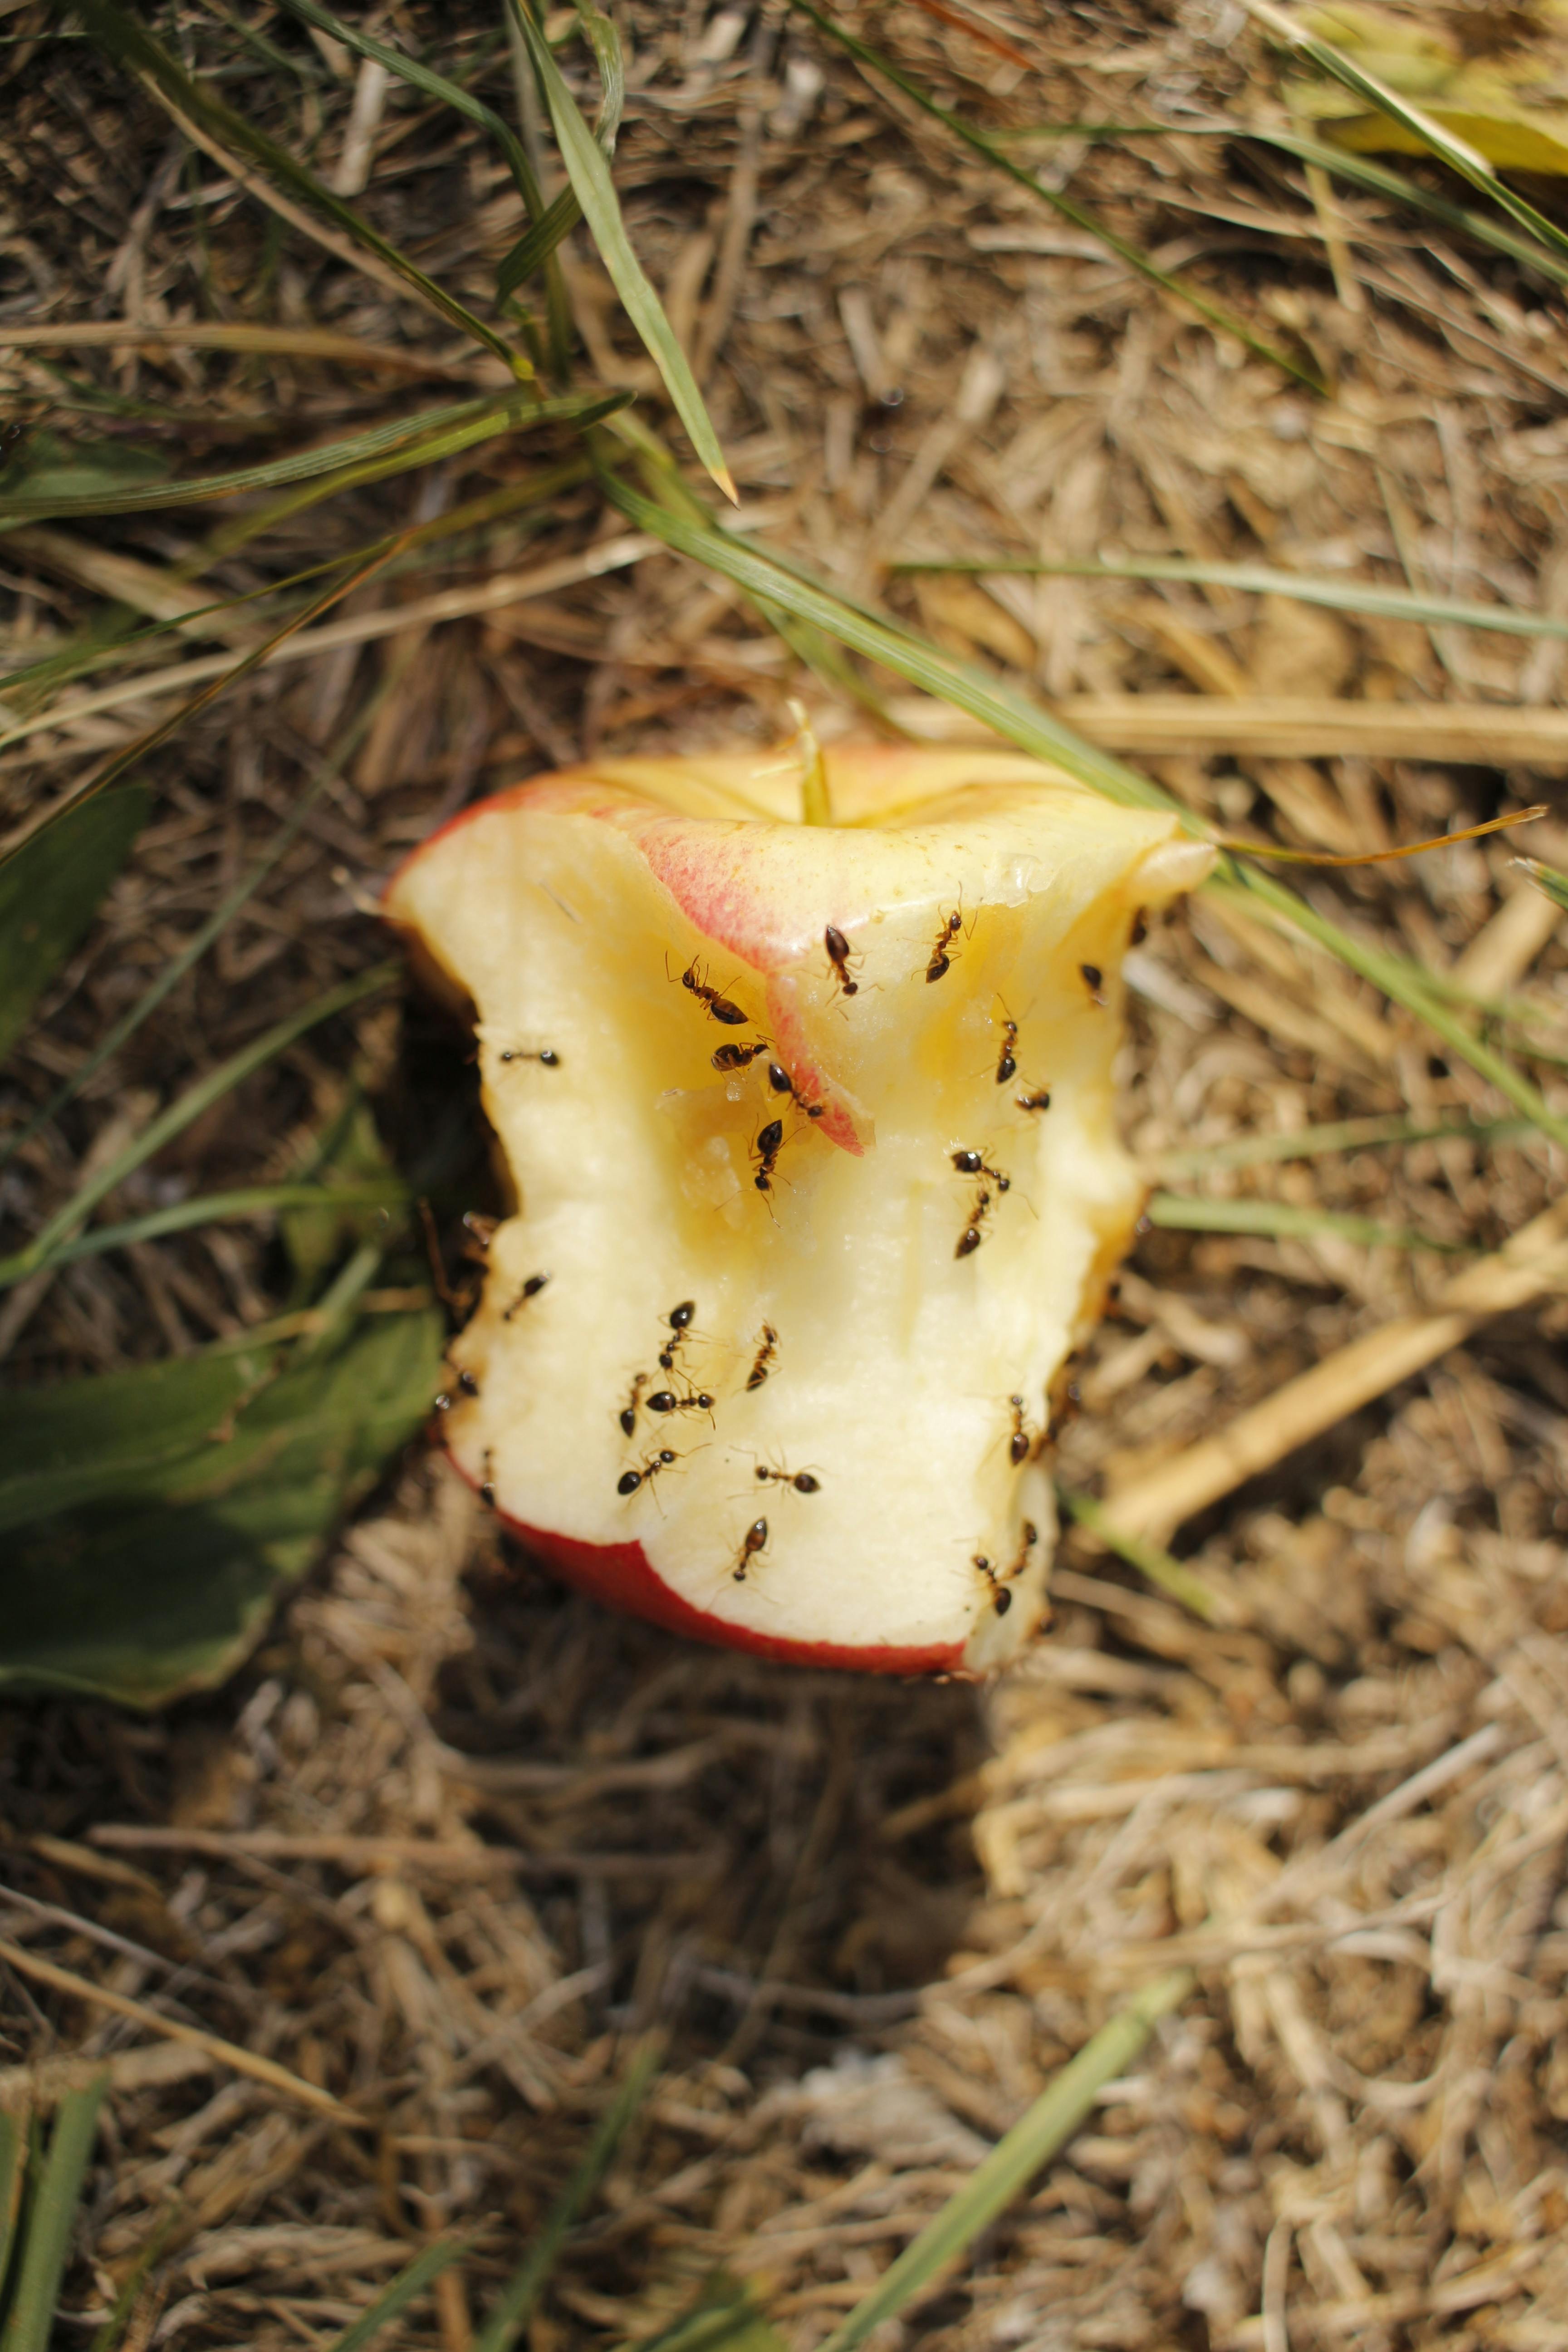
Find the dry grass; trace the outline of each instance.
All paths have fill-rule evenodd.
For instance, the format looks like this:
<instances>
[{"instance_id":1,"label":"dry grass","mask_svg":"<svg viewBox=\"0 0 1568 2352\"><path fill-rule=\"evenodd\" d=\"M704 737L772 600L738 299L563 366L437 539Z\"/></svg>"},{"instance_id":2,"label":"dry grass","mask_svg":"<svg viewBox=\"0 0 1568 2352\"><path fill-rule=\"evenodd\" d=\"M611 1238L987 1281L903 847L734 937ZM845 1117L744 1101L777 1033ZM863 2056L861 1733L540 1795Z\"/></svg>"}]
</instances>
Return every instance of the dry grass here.
<instances>
[{"instance_id":1,"label":"dry grass","mask_svg":"<svg viewBox=\"0 0 1568 2352\"><path fill-rule=\"evenodd\" d=\"M1561 1291L1489 1308L1283 1455L1286 1385L1369 1334L1438 1308L1454 1264L1320 1234L1300 1239L1151 1231L1078 1381L1059 1468L1115 1497L1247 1412L1259 1475L1183 1492L1163 1532L1221 1596L1226 1624L1200 1625L1071 1538L1048 1637L999 1685L903 1688L767 1670L613 1623L505 1557L475 1507L432 1462L408 1465L223 1694L146 1721L63 1704L0 1709L0 1906L13 1944L275 2063L316 2105L0 1968L0 2064L46 2094L106 2055L114 2084L60 2342L85 2342L140 2251L174 2217L123 2342L170 2347L321 2342L449 2222L476 2250L402 2339L461 2352L487 2290L572 2163L628 2034L657 2025L668 2068L600 2207L572 2244L532 2352L646 2331L716 2262L764 2279L791 2344L810 2347L1131 1985L1181 1957L1200 1973L1136 2078L906 2332L943 2347L1554 2347L1568 2340L1568 1328ZM1314 355L1335 397L1321 402L1213 333L783 18L625 10L635 68L616 176L648 271L693 352L748 512L838 583L878 590L945 645L1029 683L1068 710L1168 730L1148 764L1190 805L1291 845L1377 847L1561 793L1563 647L1210 592L989 576L885 580L896 557L1089 554L1259 560L1568 610L1568 326L1510 265L1255 149L1179 136L1048 151L1052 176L1261 331ZM616 523L586 485L421 556L351 606L353 628L217 703L162 757L159 809L103 919L15 1055L0 1102L12 1120L39 1103L269 839L320 760L358 726L343 771L259 894L133 1044L5 1178L15 1248L103 1150L201 1067L383 950L360 908L408 844L472 794L595 750L769 740L800 675L723 583L646 549L594 577ZM41 4L1 19L11 85L0 108L0 367L12 413L174 449L187 470L374 421L491 379L443 325L291 230L285 231L80 44L49 37ZM1152 1171L1179 1152L1358 1117L1498 1115L1507 1107L1413 1021L1316 950L1205 898L1139 952L1129 1132ZM100 620L268 585L328 553L498 489L547 453L494 446L391 488L351 493L215 555L234 507L0 541L9 666ZM1273 72L1235 9L982 12L1037 63L1026 75L912 8L865 13L907 69L978 121L1152 120L1267 103ZM186 1349L281 1311L288 1269L268 1228L199 1231L89 1261L0 1302L0 1352L18 1385ZM1568 958L1501 839L1309 884L1309 894L1530 1023L1531 1066L1560 1108ZM124 1217L175 1195L282 1174L359 1071L395 1149L455 1101L432 1016L365 1009L310 1035L123 1189ZM1468 1252L1495 1252L1561 1192L1551 1149L1526 1135L1229 1166L1183 1181L1205 1193L1368 1213ZM477 133L395 87L366 156L365 210L426 267L480 309L521 207ZM45 730L0 744L6 825L72 788L170 704L163 671L207 649L157 638ZM324 170L340 169L353 69L290 79L238 39L226 11L182 17L224 89ZM508 104L496 20L479 10L392 12L401 37ZM591 369L646 391L651 378L580 235L568 287Z\"/></svg>"}]
</instances>

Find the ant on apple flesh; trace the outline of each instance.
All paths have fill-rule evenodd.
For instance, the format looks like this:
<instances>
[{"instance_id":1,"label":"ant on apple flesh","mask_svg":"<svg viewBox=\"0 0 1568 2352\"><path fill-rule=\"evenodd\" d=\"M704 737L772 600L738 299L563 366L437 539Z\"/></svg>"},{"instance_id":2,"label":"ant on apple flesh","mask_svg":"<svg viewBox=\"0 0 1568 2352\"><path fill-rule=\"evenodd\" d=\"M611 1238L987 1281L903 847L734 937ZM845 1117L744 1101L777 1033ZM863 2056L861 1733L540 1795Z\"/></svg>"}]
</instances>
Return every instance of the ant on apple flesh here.
<instances>
[{"instance_id":1,"label":"ant on apple flesh","mask_svg":"<svg viewBox=\"0 0 1568 2352\"><path fill-rule=\"evenodd\" d=\"M978 1187L975 1200L969 1213L969 1220L954 1250L954 1258L963 1259L977 1250L984 1237L981 1229L992 1204L992 1194L988 1185L984 1183Z\"/></svg>"},{"instance_id":2,"label":"ant on apple flesh","mask_svg":"<svg viewBox=\"0 0 1568 2352\"><path fill-rule=\"evenodd\" d=\"M1107 1001L1103 992L1103 976L1100 967L1092 963L1085 962L1079 966L1079 974L1084 982L1091 1000L1096 1005L1103 1007Z\"/></svg>"},{"instance_id":3,"label":"ant on apple flesh","mask_svg":"<svg viewBox=\"0 0 1568 2352\"><path fill-rule=\"evenodd\" d=\"M1025 1401L1021 1394L1015 1393L1008 1400L1012 1415L1012 1426L1008 1447L1010 1463L1018 1467L1029 1457L1036 1443L1035 1435L1028 1428L1025 1414Z\"/></svg>"},{"instance_id":4,"label":"ant on apple flesh","mask_svg":"<svg viewBox=\"0 0 1568 2352\"><path fill-rule=\"evenodd\" d=\"M1043 1112L1050 1108L1051 1095L1048 1087L1032 1092L1016 1096L1015 1099L1019 1108L1027 1112Z\"/></svg>"},{"instance_id":5,"label":"ant on apple flesh","mask_svg":"<svg viewBox=\"0 0 1568 2352\"><path fill-rule=\"evenodd\" d=\"M658 1475L679 1458L670 1448L662 1448L646 1459L639 1468L627 1470L617 1479L616 1491L621 1496L630 1496L647 1483L649 1486Z\"/></svg>"},{"instance_id":6,"label":"ant on apple flesh","mask_svg":"<svg viewBox=\"0 0 1568 2352\"><path fill-rule=\"evenodd\" d=\"M769 1531L766 1517L759 1517L749 1527L743 1538L731 1573L736 1582L744 1581L752 1560L763 1550L768 1540Z\"/></svg>"},{"instance_id":7,"label":"ant on apple flesh","mask_svg":"<svg viewBox=\"0 0 1568 2352\"><path fill-rule=\"evenodd\" d=\"M527 1278L511 1302L503 1311L501 1320L509 1323L520 1310L540 1294L551 1279L548 1273L535 1274Z\"/></svg>"},{"instance_id":8,"label":"ant on apple flesh","mask_svg":"<svg viewBox=\"0 0 1568 2352\"><path fill-rule=\"evenodd\" d=\"M824 932L824 946L833 970L835 986L847 998L858 992L859 982L850 975L848 969L851 959L858 963L862 960L854 954L844 933L830 923Z\"/></svg>"},{"instance_id":9,"label":"ant on apple flesh","mask_svg":"<svg viewBox=\"0 0 1568 2352\"><path fill-rule=\"evenodd\" d=\"M952 1152L950 1156L955 1170L962 1173L982 1175L990 1179L1000 1194L1005 1194L1010 1189L1010 1177L987 1165L979 1150L964 1150Z\"/></svg>"},{"instance_id":10,"label":"ant on apple flesh","mask_svg":"<svg viewBox=\"0 0 1568 2352\"><path fill-rule=\"evenodd\" d=\"M670 1390L661 1390L647 1398L647 1411L661 1415L692 1410L708 1412L710 1416L715 1399L706 1391L690 1391L680 1396Z\"/></svg>"},{"instance_id":11,"label":"ant on apple flesh","mask_svg":"<svg viewBox=\"0 0 1568 2352\"><path fill-rule=\"evenodd\" d=\"M651 1375L640 1371L634 1377L629 1389L626 1402L618 1412L617 1419L625 1435L629 1438L635 1434L637 1415L643 1391L647 1384Z\"/></svg>"},{"instance_id":12,"label":"ant on apple flesh","mask_svg":"<svg viewBox=\"0 0 1568 2352\"><path fill-rule=\"evenodd\" d=\"M561 1067L561 1056L553 1048L546 1048L532 1052L511 1048L502 1049L499 1058L503 1065L521 1060L534 1061L548 1068Z\"/></svg>"},{"instance_id":13,"label":"ant on apple flesh","mask_svg":"<svg viewBox=\"0 0 1568 2352\"><path fill-rule=\"evenodd\" d=\"M730 1072L744 1068L753 1060L769 1050L769 1041L765 1039L751 1043L724 1043L711 1055L711 1066L716 1071Z\"/></svg>"},{"instance_id":14,"label":"ant on apple flesh","mask_svg":"<svg viewBox=\"0 0 1568 2352\"><path fill-rule=\"evenodd\" d=\"M725 1026L745 1025L750 1018L741 1008L713 987L702 977L700 960L695 956L680 977L682 986L700 1001L713 1018Z\"/></svg>"},{"instance_id":15,"label":"ant on apple flesh","mask_svg":"<svg viewBox=\"0 0 1568 2352\"><path fill-rule=\"evenodd\" d=\"M681 1303L665 1318L673 1336L660 1350L658 1360L660 1368L667 1372L673 1370L676 1354L689 1332L696 1312L695 1303L689 1300Z\"/></svg>"},{"instance_id":16,"label":"ant on apple flesh","mask_svg":"<svg viewBox=\"0 0 1568 2352\"><path fill-rule=\"evenodd\" d=\"M784 1468L758 1464L755 1468L755 1475L758 1481L789 1487L803 1495L814 1494L820 1491L820 1482L816 1475L806 1470L793 1475Z\"/></svg>"},{"instance_id":17,"label":"ant on apple flesh","mask_svg":"<svg viewBox=\"0 0 1568 2352\"><path fill-rule=\"evenodd\" d=\"M995 1073L995 1084L1004 1085L1016 1076L1017 1066L1015 1053L1019 1024L1009 1015L1003 1020L1004 1041L998 1058Z\"/></svg>"},{"instance_id":18,"label":"ant on apple flesh","mask_svg":"<svg viewBox=\"0 0 1568 2352\"><path fill-rule=\"evenodd\" d=\"M774 1092L787 1094L807 1118L816 1120L823 1116L825 1106L820 1102L808 1102L802 1094L787 1069L780 1063L773 1061L768 1065L768 1082Z\"/></svg>"},{"instance_id":19,"label":"ant on apple flesh","mask_svg":"<svg viewBox=\"0 0 1568 2352\"><path fill-rule=\"evenodd\" d=\"M945 976L960 951L952 946L963 927L962 894L957 910L944 915L931 953L925 974L926 982L932 983Z\"/></svg>"},{"instance_id":20,"label":"ant on apple flesh","mask_svg":"<svg viewBox=\"0 0 1568 2352\"><path fill-rule=\"evenodd\" d=\"M748 1392L760 1388L769 1376L778 1344L778 1336L773 1327L764 1321L761 1330L756 1355L745 1383Z\"/></svg>"},{"instance_id":21,"label":"ant on apple flesh","mask_svg":"<svg viewBox=\"0 0 1568 2352\"><path fill-rule=\"evenodd\" d=\"M784 1131L782 1119L773 1119L760 1129L752 1151L758 1163L753 1181L755 1188L764 1195L770 1192L778 1157L783 1146Z\"/></svg>"}]
</instances>

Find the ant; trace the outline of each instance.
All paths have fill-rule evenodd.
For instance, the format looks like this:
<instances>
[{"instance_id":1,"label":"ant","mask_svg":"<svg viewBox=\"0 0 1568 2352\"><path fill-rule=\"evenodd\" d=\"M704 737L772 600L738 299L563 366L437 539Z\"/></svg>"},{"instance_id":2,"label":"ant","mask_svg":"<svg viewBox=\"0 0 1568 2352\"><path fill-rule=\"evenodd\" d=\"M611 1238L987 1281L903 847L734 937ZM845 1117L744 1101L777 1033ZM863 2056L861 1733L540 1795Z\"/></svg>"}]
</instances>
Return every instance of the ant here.
<instances>
[{"instance_id":1,"label":"ant","mask_svg":"<svg viewBox=\"0 0 1568 2352\"><path fill-rule=\"evenodd\" d=\"M767 1544L769 1533L766 1517L759 1517L747 1529L737 1555L731 1573L734 1581L740 1582L745 1580L751 1561Z\"/></svg>"},{"instance_id":2,"label":"ant","mask_svg":"<svg viewBox=\"0 0 1568 2352\"><path fill-rule=\"evenodd\" d=\"M1015 1051L1018 1032L1018 1023L1008 1015L1003 1020L1004 1041L995 1069L995 1083L999 1085L1006 1084L1016 1076L1017 1066Z\"/></svg>"},{"instance_id":3,"label":"ant","mask_svg":"<svg viewBox=\"0 0 1568 2352\"><path fill-rule=\"evenodd\" d=\"M501 1320L509 1323L521 1307L536 1297L551 1279L550 1274L537 1274L527 1278L510 1305L503 1311Z\"/></svg>"},{"instance_id":4,"label":"ant","mask_svg":"<svg viewBox=\"0 0 1568 2352\"><path fill-rule=\"evenodd\" d=\"M824 1105L820 1102L811 1103L806 1101L785 1067L775 1061L768 1065L769 1084L774 1092L788 1095L801 1111L810 1119L819 1119L824 1114Z\"/></svg>"},{"instance_id":5,"label":"ant","mask_svg":"<svg viewBox=\"0 0 1568 2352\"><path fill-rule=\"evenodd\" d=\"M784 1139L783 1119L774 1119L763 1126L757 1135L752 1150L759 1163L753 1180L755 1188L764 1195L771 1191L773 1177Z\"/></svg>"},{"instance_id":6,"label":"ant","mask_svg":"<svg viewBox=\"0 0 1568 2352\"><path fill-rule=\"evenodd\" d=\"M981 1228L992 1204L992 1194L988 1185L983 1184L978 1188L975 1201L971 1210L969 1221L954 1250L955 1258L962 1259L977 1250L983 1239Z\"/></svg>"},{"instance_id":7,"label":"ant","mask_svg":"<svg viewBox=\"0 0 1568 2352\"><path fill-rule=\"evenodd\" d=\"M646 1483L650 1486L658 1475L679 1458L671 1449L662 1448L647 1459L639 1468L625 1471L617 1480L616 1490L621 1496L629 1496Z\"/></svg>"},{"instance_id":8,"label":"ant","mask_svg":"<svg viewBox=\"0 0 1568 2352\"><path fill-rule=\"evenodd\" d=\"M481 1458L482 1465L485 1475L479 1487L479 1493L482 1501L492 1507L495 1504L496 1496L494 1479L493 1451L486 1448Z\"/></svg>"},{"instance_id":9,"label":"ant","mask_svg":"<svg viewBox=\"0 0 1568 2352\"><path fill-rule=\"evenodd\" d=\"M988 1582L995 1612L999 1617L1006 1614L1011 1608L1013 1596L1005 1582L999 1577L986 1555L973 1555L973 1566Z\"/></svg>"},{"instance_id":10,"label":"ant","mask_svg":"<svg viewBox=\"0 0 1568 2352\"><path fill-rule=\"evenodd\" d=\"M944 916L932 948L925 974L928 984L938 981L947 973L959 953L951 944L957 937L963 927L962 894L958 909Z\"/></svg>"},{"instance_id":11,"label":"ant","mask_svg":"<svg viewBox=\"0 0 1568 2352\"><path fill-rule=\"evenodd\" d=\"M1035 1434L1029 1430L1025 1416L1025 1401L1021 1394L1016 1393L1009 1398L1013 1423L1008 1446L1010 1463L1017 1467L1029 1458L1036 1443Z\"/></svg>"},{"instance_id":12,"label":"ant","mask_svg":"<svg viewBox=\"0 0 1568 2352\"><path fill-rule=\"evenodd\" d=\"M461 1392L469 1397L477 1397L479 1391L478 1380L470 1370L464 1368L458 1371L457 1385Z\"/></svg>"},{"instance_id":13,"label":"ant","mask_svg":"<svg viewBox=\"0 0 1568 2352\"><path fill-rule=\"evenodd\" d=\"M1085 961L1079 965L1079 970L1088 990L1091 1000L1096 1005L1103 1007L1107 1001L1103 992L1103 976L1100 967Z\"/></svg>"},{"instance_id":14,"label":"ant","mask_svg":"<svg viewBox=\"0 0 1568 2352\"><path fill-rule=\"evenodd\" d=\"M1018 1095L1014 1098L1019 1108L1028 1112L1043 1112L1050 1107L1051 1096L1049 1088L1043 1088L1033 1092Z\"/></svg>"},{"instance_id":15,"label":"ant","mask_svg":"<svg viewBox=\"0 0 1568 2352\"><path fill-rule=\"evenodd\" d=\"M661 1390L647 1398L647 1409L651 1412L662 1415L679 1411L697 1410L710 1413L715 1399L705 1391L691 1391L682 1397L668 1390Z\"/></svg>"},{"instance_id":16,"label":"ant","mask_svg":"<svg viewBox=\"0 0 1568 2352\"><path fill-rule=\"evenodd\" d=\"M734 1003L721 993L700 977L700 961L695 957L680 977L682 986L703 1003L713 1018L725 1026L745 1025L749 1018Z\"/></svg>"},{"instance_id":17,"label":"ant","mask_svg":"<svg viewBox=\"0 0 1568 2352\"><path fill-rule=\"evenodd\" d=\"M555 1068L562 1066L560 1054L549 1047L534 1052L508 1048L501 1051L499 1058L504 1065L519 1060L531 1060L549 1068Z\"/></svg>"},{"instance_id":18,"label":"ant","mask_svg":"<svg viewBox=\"0 0 1568 2352\"><path fill-rule=\"evenodd\" d=\"M711 1066L721 1073L746 1068L753 1059L769 1050L769 1041L764 1039L749 1044L727 1043L721 1045L711 1055Z\"/></svg>"},{"instance_id":19,"label":"ant","mask_svg":"<svg viewBox=\"0 0 1568 2352\"><path fill-rule=\"evenodd\" d=\"M761 1482L790 1486L795 1491L804 1495L820 1492L820 1482L812 1473L805 1471L793 1475L784 1469L759 1464L755 1468L755 1477Z\"/></svg>"},{"instance_id":20,"label":"ant","mask_svg":"<svg viewBox=\"0 0 1568 2352\"><path fill-rule=\"evenodd\" d=\"M984 1175L994 1182L999 1194L1005 1194L1010 1189L1010 1178L985 1163L981 1153L972 1150L953 1151L950 1156L954 1169L963 1173Z\"/></svg>"},{"instance_id":21,"label":"ant","mask_svg":"<svg viewBox=\"0 0 1568 2352\"><path fill-rule=\"evenodd\" d=\"M765 1322L761 1328L760 1341L754 1360L745 1383L748 1392L760 1388L768 1378L778 1345L778 1335L772 1325Z\"/></svg>"},{"instance_id":22,"label":"ant","mask_svg":"<svg viewBox=\"0 0 1568 2352\"><path fill-rule=\"evenodd\" d=\"M637 1412L643 1391L647 1385L650 1375L640 1371L632 1381L626 1404L620 1411L617 1417L624 1433L628 1438L634 1436Z\"/></svg>"},{"instance_id":23,"label":"ant","mask_svg":"<svg viewBox=\"0 0 1568 2352\"><path fill-rule=\"evenodd\" d=\"M846 997L851 997L858 992L859 982L850 976L848 968L853 953L844 933L830 924L825 929L824 943L834 974L835 984ZM858 963L862 960L858 954L852 959Z\"/></svg>"},{"instance_id":24,"label":"ant","mask_svg":"<svg viewBox=\"0 0 1568 2352\"><path fill-rule=\"evenodd\" d=\"M677 1351L689 1332L696 1312L695 1302L686 1301L679 1305L666 1318L673 1337L659 1352L658 1361L661 1369L668 1372L673 1370Z\"/></svg>"}]
</instances>

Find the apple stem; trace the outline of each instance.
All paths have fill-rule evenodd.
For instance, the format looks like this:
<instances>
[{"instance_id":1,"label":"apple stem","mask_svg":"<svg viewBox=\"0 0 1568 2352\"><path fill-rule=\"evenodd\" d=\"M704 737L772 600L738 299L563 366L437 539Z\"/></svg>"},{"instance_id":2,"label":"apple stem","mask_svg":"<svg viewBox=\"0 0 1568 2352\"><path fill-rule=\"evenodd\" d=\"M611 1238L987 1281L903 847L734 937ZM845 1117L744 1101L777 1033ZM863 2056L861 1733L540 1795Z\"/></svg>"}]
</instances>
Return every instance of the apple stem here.
<instances>
[{"instance_id":1,"label":"apple stem","mask_svg":"<svg viewBox=\"0 0 1568 2352\"><path fill-rule=\"evenodd\" d=\"M796 742L801 755L802 823L806 825L832 825L833 818L826 763L804 704L792 698L788 706L797 728Z\"/></svg>"}]
</instances>

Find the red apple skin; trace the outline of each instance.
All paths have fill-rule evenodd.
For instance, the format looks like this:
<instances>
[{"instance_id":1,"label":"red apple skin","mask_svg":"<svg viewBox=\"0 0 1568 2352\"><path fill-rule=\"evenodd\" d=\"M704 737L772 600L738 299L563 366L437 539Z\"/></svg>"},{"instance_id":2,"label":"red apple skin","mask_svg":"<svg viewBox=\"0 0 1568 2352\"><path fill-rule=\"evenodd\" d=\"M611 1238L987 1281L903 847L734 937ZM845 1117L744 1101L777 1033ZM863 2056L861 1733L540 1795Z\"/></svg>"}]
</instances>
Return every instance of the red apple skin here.
<instances>
[{"instance_id":1,"label":"red apple skin","mask_svg":"<svg viewBox=\"0 0 1568 2352\"><path fill-rule=\"evenodd\" d=\"M498 1511L499 1525L531 1553L546 1561L563 1582L613 1611L637 1616L671 1633L714 1646L747 1653L773 1663L850 1672L920 1677L941 1675L973 1680L963 1664L963 1645L851 1647L836 1643L807 1643L781 1639L704 1615L674 1592L649 1565L638 1542L601 1548L525 1525ZM458 1473L471 1487L476 1484L448 1453Z\"/></svg>"}]
</instances>

